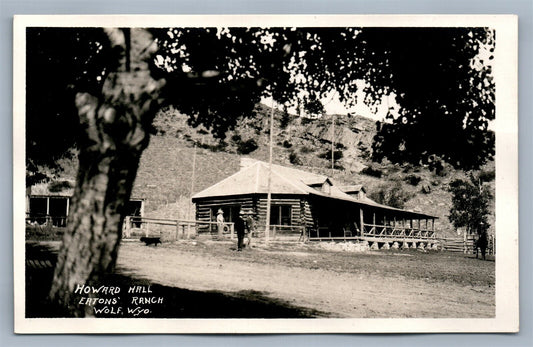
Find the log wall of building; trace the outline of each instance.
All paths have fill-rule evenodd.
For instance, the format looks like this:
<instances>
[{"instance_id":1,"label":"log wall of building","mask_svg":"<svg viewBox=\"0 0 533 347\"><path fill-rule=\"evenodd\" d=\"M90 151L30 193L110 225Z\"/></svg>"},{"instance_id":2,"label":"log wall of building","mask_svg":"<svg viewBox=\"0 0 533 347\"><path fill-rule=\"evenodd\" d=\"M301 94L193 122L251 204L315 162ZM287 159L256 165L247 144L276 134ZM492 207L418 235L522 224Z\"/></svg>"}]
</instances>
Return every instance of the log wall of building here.
<instances>
[{"instance_id":1,"label":"log wall of building","mask_svg":"<svg viewBox=\"0 0 533 347\"><path fill-rule=\"evenodd\" d=\"M203 199L199 201L196 201L196 219L200 221L213 221L214 217L211 212L213 208L218 208L228 206L233 206L238 205L247 213L253 212L255 216L257 212L256 205L254 197L250 196L242 196L240 197L220 197L207 199Z\"/></svg>"},{"instance_id":2,"label":"log wall of building","mask_svg":"<svg viewBox=\"0 0 533 347\"><path fill-rule=\"evenodd\" d=\"M266 225L267 196L248 195L250 196L233 196L204 199L196 201L196 219L202 221L213 221L215 217L212 213L212 209L228 206L238 206L247 213L252 213L258 225ZM307 226L313 226L314 222L311 213L311 208L308 202L303 198L291 196L273 196L271 200L271 206L282 205L291 206L291 225L296 226L306 225Z\"/></svg>"}]
</instances>

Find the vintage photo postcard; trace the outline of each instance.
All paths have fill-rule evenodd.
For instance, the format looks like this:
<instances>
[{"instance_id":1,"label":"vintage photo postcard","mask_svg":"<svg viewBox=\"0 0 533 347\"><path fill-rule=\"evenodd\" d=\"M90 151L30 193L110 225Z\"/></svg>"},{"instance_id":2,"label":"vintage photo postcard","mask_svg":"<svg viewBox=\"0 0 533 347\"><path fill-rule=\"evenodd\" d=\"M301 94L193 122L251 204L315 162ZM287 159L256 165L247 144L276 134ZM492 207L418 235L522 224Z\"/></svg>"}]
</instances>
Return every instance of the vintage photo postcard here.
<instances>
[{"instance_id":1,"label":"vintage photo postcard","mask_svg":"<svg viewBox=\"0 0 533 347\"><path fill-rule=\"evenodd\" d=\"M138 16L15 16L14 21L14 221L15 333L312 333L515 332L519 331L517 88L517 16L493 16Z\"/></svg>"}]
</instances>

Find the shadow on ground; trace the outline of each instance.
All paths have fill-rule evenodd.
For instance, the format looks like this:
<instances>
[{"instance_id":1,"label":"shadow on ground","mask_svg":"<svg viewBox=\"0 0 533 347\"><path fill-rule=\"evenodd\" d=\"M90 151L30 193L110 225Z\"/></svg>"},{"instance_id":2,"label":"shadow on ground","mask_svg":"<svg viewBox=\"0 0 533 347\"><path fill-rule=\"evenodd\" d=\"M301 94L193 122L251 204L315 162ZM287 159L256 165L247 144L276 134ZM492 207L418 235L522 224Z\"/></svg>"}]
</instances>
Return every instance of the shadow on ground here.
<instances>
[{"instance_id":1,"label":"shadow on ground","mask_svg":"<svg viewBox=\"0 0 533 347\"><path fill-rule=\"evenodd\" d=\"M141 318L302 318L324 317L328 315L318 311L292 305L288 302L267 297L261 292L251 290L232 293L213 291L203 292L165 286L151 283L147 280L140 278L135 278L118 273L110 275L102 281L101 285L119 287L121 292L112 294L99 294L95 296L101 302L90 306L95 308L95 317L132 318L136 317ZM26 243L26 318L67 317L71 315L57 309L48 302L47 295L50 289L54 269L57 258L57 253L49 247L33 243ZM88 295L82 294L75 294L76 303L87 302Z\"/></svg>"}]
</instances>

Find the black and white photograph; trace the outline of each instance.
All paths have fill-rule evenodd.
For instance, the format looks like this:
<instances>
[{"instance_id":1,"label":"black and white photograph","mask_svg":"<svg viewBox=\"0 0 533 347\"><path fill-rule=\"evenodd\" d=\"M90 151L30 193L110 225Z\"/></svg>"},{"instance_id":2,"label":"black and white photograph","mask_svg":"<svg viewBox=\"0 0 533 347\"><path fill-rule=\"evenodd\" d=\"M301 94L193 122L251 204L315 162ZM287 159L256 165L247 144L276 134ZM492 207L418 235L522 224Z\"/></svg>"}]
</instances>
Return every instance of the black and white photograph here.
<instances>
[{"instance_id":1,"label":"black and white photograph","mask_svg":"<svg viewBox=\"0 0 533 347\"><path fill-rule=\"evenodd\" d=\"M337 16L16 16L14 24L14 200L15 332L25 333L273 333L444 332L518 332L518 266L517 25L516 16Z\"/></svg>"}]
</instances>

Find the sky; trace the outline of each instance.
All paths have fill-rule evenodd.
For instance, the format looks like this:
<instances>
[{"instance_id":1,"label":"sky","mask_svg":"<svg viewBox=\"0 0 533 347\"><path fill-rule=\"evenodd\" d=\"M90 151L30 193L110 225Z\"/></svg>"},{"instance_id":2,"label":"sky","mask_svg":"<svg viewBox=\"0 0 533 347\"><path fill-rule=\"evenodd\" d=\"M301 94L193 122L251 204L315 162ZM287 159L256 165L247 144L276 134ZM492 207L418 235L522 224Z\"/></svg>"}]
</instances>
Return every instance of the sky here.
<instances>
[{"instance_id":1,"label":"sky","mask_svg":"<svg viewBox=\"0 0 533 347\"><path fill-rule=\"evenodd\" d=\"M357 82L358 90L355 95L356 101L356 105L347 109L341 101L340 101L336 92L331 92L327 97L322 99L321 101L326 111L327 115L333 114L340 115L355 114L375 120L383 120L387 113L387 108L392 108L392 113L395 114L399 110L399 106L396 102L395 95L391 94L383 98L381 104L374 109L366 105L364 101L365 94L363 89L366 82L360 80ZM268 106L272 106L272 100L269 96L268 98L263 98L261 102ZM289 108L289 113L297 113L296 108ZM277 109L281 109L281 105L276 105Z\"/></svg>"}]
</instances>

